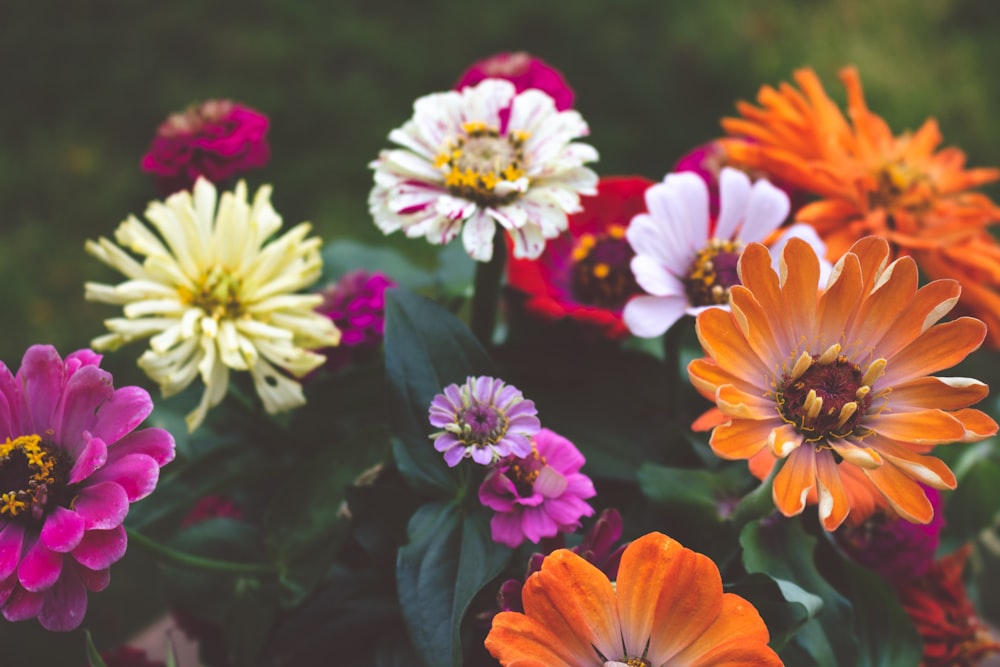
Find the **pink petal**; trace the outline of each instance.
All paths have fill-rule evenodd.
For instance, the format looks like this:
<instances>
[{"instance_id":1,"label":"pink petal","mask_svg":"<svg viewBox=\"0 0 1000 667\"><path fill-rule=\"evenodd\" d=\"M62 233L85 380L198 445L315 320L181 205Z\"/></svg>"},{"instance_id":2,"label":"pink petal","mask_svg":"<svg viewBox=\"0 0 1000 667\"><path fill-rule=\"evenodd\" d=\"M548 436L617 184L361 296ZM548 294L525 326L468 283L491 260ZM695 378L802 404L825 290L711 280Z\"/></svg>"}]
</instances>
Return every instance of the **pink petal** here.
<instances>
[{"instance_id":1,"label":"pink petal","mask_svg":"<svg viewBox=\"0 0 1000 667\"><path fill-rule=\"evenodd\" d=\"M17 377L23 388L24 402L27 408L27 415L26 431L34 433L43 433L54 427L54 413L63 389L64 373L62 360L54 347L47 345L34 345L25 352Z\"/></svg>"},{"instance_id":2,"label":"pink petal","mask_svg":"<svg viewBox=\"0 0 1000 667\"><path fill-rule=\"evenodd\" d=\"M559 527L545 511L541 508L525 509L521 523L521 528L525 536L530 540L535 543L539 542L541 538L554 536L558 533Z\"/></svg>"},{"instance_id":3,"label":"pink petal","mask_svg":"<svg viewBox=\"0 0 1000 667\"><path fill-rule=\"evenodd\" d=\"M91 570L76 563L74 567L78 576L79 576L88 590L94 592L104 591L110 583L110 571L108 567L100 570Z\"/></svg>"},{"instance_id":4,"label":"pink petal","mask_svg":"<svg viewBox=\"0 0 1000 667\"><path fill-rule=\"evenodd\" d=\"M549 465L543 466L533 484L533 491L547 498L557 498L564 492L567 486L567 481L565 477Z\"/></svg>"},{"instance_id":5,"label":"pink petal","mask_svg":"<svg viewBox=\"0 0 1000 667\"><path fill-rule=\"evenodd\" d=\"M85 442L69 475L69 484L76 484L87 478L106 463L107 455L107 446L101 438L83 436Z\"/></svg>"},{"instance_id":6,"label":"pink petal","mask_svg":"<svg viewBox=\"0 0 1000 667\"><path fill-rule=\"evenodd\" d=\"M80 544L72 553L77 562L90 570L103 570L119 560L124 554L127 548L127 536L123 527L119 525L111 530L95 530L86 532Z\"/></svg>"},{"instance_id":7,"label":"pink petal","mask_svg":"<svg viewBox=\"0 0 1000 667\"><path fill-rule=\"evenodd\" d=\"M521 530L521 518L519 512L508 514L495 514L491 519L491 536L493 541L507 546L511 548L515 548L521 544L525 538Z\"/></svg>"},{"instance_id":8,"label":"pink petal","mask_svg":"<svg viewBox=\"0 0 1000 667\"><path fill-rule=\"evenodd\" d=\"M10 523L6 525L0 532L0 580L5 580L14 572L20 562L23 543L24 529L23 525Z\"/></svg>"},{"instance_id":9,"label":"pink petal","mask_svg":"<svg viewBox=\"0 0 1000 667\"><path fill-rule=\"evenodd\" d=\"M13 622L26 620L37 617L43 605L43 594L29 592L18 586L14 589L6 603L0 611L6 620Z\"/></svg>"},{"instance_id":10,"label":"pink petal","mask_svg":"<svg viewBox=\"0 0 1000 667\"><path fill-rule=\"evenodd\" d=\"M103 356L89 349L85 348L76 351L68 355L65 360L65 370L67 378L72 376L81 368L89 366L99 366Z\"/></svg>"},{"instance_id":11,"label":"pink petal","mask_svg":"<svg viewBox=\"0 0 1000 667\"><path fill-rule=\"evenodd\" d=\"M62 571L63 556L59 553L52 551L39 540L25 554L18 569L18 578L21 585L27 590L33 592L43 591L53 586L59 578Z\"/></svg>"},{"instance_id":12,"label":"pink petal","mask_svg":"<svg viewBox=\"0 0 1000 667\"><path fill-rule=\"evenodd\" d=\"M108 449L108 460L109 464L127 455L140 453L150 456L161 466L173 460L175 453L175 443L172 435L164 429L158 428L147 428L132 432L111 444Z\"/></svg>"},{"instance_id":13,"label":"pink petal","mask_svg":"<svg viewBox=\"0 0 1000 667\"><path fill-rule=\"evenodd\" d=\"M77 547L84 535L84 519L77 512L61 507L56 507L54 511L46 518L40 534L40 541L49 549L55 552L64 553L71 551Z\"/></svg>"},{"instance_id":14,"label":"pink petal","mask_svg":"<svg viewBox=\"0 0 1000 667\"><path fill-rule=\"evenodd\" d=\"M97 471L91 478L95 482L112 482L122 487L126 491L128 502L134 502L146 497L155 489L158 479L160 467L154 459L144 454L133 454L124 457L112 463Z\"/></svg>"},{"instance_id":15,"label":"pink petal","mask_svg":"<svg viewBox=\"0 0 1000 667\"><path fill-rule=\"evenodd\" d=\"M10 576L4 580L0 580L0 607L2 607L8 600L15 589L20 587L16 576Z\"/></svg>"},{"instance_id":16,"label":"pink petal","mask_svg":"<svg viewBox=\"0 0 1000 667\"><path fill-rule=\"evenodd\" d=\"M97 421L93 430L95 436L100 437L108 443L113 443L134 430L152 411L153 406L148 392L138 386L127 386L117 390L111 398L100 407L97 416Z\"/></svg>"},{"instance_id":17,"label":"pink petal","mask_svg":"<svg viewBox=\"0 0 1000 667\"><path fill-rule=\"evenodd\" d=\"M83 621L87 607L87 593L84 585L72 568L67 568L67 572L51 590L47 591L44 597L43 606L38 615L38 620L41 626L49 631L64 632L76 629Z\"/></svg>"},{"instance_id":18,"label":"pink petal","mask_svg":"<svg viewBox=\"0 0 1000 667\"><path fill-rule=\"evenodd\" d=\"M121 486L112 482L101 482L83 488L72 503L72 508L84 518L86 530L104 530L120 526L128 512L129 506L128 496Z\"/></svg>"},{"instance_id":19,"label":"pink petal","mask_svg":"<svg viewBox=\"0 0 1000 667\"><path fill-rule=\"evenodd\" d=\"M74 456L78 456L79 450L85 446L85 433L92 430L96 421L96 413L99 407L112 396L114 392L111 374L96 366L89 365L81 368L68 379L63 389L59 404L56 408L52 425L54 430L53 439Z\"/></svg>"}]
</instances>

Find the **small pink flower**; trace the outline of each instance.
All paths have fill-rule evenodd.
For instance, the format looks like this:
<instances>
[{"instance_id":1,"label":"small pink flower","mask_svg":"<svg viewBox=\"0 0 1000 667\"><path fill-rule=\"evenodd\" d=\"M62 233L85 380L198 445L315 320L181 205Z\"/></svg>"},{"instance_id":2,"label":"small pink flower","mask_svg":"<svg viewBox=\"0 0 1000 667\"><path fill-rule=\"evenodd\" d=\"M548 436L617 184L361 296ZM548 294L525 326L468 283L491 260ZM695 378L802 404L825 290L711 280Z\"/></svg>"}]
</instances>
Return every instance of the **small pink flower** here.
<instances>
[{"instance_id":1,"label":"small pink flower","mask_svg":"<svg viewBox=\"0 0 1000 667\"><path fill-rule=\"evenodd\" d=\"M454 88L458 90L477 84L487 78L505 79L513 83L518 93L528 89L538 89L552 97L559 112L572 108L574 99L574 93L567 83L562 73L542 60L525 52L503 52L473 63L460 77Z\"/></svg>"},{"instance_id":2,"label":"small pink flower","mask_svg":"<svg viewBox=\"0 0 1000 667\"><path fill-rule=\"evenodd\" d=\"M217 185L236 175L266 165L271 154L266 136L269 128L268 117L257 111L229 100L212 99L188 107L185 111L172 114L159 127L149 150L142 158L141 165L143 171L156 175L159 190L165 195L184 189L190 189L200 175Z\"/></svg>"},{"instance_id":3,"label":"small pink flower","mask_svg":"<svg viewBox=\"0 0 1000 667\"><path fill-rule=\"evenodd\" d=\"M153 410L148 392L138 387L114 388L111 375L99 367L100 356L89 350L77 351L63 360L52 346L35 345L27 350L16 376L0 361L0 612L9 622L35 618L49 631L68 631L80 626L87 608L87 591L101 591L109 584L109 567L124 555L127 543L123 522L131 503L149 495L157 484L160 467L174 458L174 440L167 431L157 428L135 429Z\"/></svg>"},{"instance_id":4,"label":"small pink flower","mask_svg":"<svg viewBox=\"0 0 1000 667\"><path fill-rule=\"evenodd\" d=\"M594 509L583 500L595 496L596 492L590 478L579 472L586 459L569 440L543 427L532 439L532 451L525 457L510 456L500 461L488 475L479 488L479 501L496 512L491 520L491 534L494 541L516 549L526 538L534 543L561 533L572 532L579 528L581 517L593 515Z\"/></svg>"},{"instance_id":5,"label":"small pink flower","mask_svg":"<svg viewBox=\"0 0 1000 667\"><path fill-rule=\"evenodd\" d=\"M344 275L334 284L321 292L325 300L315 310L331 319L342 334L337 347L322 349L327 358L326 367L332 373L346 366L353 360L370 354L380 346L384 337L384 291L397 285L383 273L358 270Z\"/></svg>"}]
</instances>

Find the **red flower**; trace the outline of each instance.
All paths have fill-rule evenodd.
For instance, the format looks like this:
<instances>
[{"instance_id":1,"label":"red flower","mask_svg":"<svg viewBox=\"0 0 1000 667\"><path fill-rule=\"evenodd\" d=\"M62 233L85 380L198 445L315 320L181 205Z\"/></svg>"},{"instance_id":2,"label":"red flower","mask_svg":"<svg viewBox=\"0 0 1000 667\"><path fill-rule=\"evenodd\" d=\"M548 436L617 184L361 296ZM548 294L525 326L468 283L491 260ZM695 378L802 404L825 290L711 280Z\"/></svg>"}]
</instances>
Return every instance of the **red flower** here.
<instances>
[{"instance_id":1,"label":"red flower","mask_svg":"<svg viewBox=\"0 0 1000 667\"><path fill-rule=\"evenodd\" d=\"M508 281L511 286L527 294L526 309L533 314L550 321L570 318L608 338L616 339L625 337L629 333L621 318L622 309L629 298L641 292L635 282L630 266L634 254L624 233L632 217L645 211L644 191L654 182L641 177L608 177L600 179L597 196L580 198L584 210L569 217L569 233L549 241L542 255L536 260L511 259L508 265Z\"/></svg>"},{"instance_id":2,"label":"red flower","mask_svg":"<svg viewBox=\"0 0 1000 667\"><path fill-rule=\"evenodd\" d=\"M159 127L149 150L142 158L141 165L143 171L154 174L159 188L165 196L182 189L189 189L201 175L216 184L243 172L264 166L269 160L270 150L266 137L269 127L269 119L260 112L229 100L208 100L188 107L185 111L172 114Z\"/></svg>"},{"instance_id":3,"label":"red flower","mask_svg":"<svg viewBox=\"0 0 1000 667\"><path fill-rule=\"evenodd\" d=\"M525 52L503 52L473 63L461 76L453 89L458 90L477 84L486 78L495 78L507 80L514 84L518 93L528 89L538 89L552 97L559 112L572 108L574 97L574 93L567 83L561 72L549 65L544 61Z\"/></svg>"}]
</instances>

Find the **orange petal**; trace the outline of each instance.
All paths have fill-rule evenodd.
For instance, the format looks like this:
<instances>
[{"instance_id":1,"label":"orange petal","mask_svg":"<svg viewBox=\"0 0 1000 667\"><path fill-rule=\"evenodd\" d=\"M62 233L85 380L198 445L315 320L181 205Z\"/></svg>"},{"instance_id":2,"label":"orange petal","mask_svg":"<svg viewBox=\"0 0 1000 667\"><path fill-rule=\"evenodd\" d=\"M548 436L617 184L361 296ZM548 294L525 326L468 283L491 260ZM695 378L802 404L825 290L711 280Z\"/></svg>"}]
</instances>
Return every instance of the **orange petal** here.
<instances>
[{"instance_id":1,"label":"orange petal","mask_svg":"<svg viewBox=\"0 0 1000 667\"><path fill-rule=\"evenodd\" d=\"M864 426L874 429L879 435L893 440L918 444L939 444L956 442L962 439L966 432L963 424L951 414L942 410L929 409L909 412L886 412L866 418Z\"/></svg>"},{"instance_id":2,"label":"orange petal","mask_svg":"<svg viewBox=\"0 0 1000 667\"><path fill-rule=\"evenodd\" d=\"M749 470L757 479L762 480L766 479L769 475L774 466L779 461L773 455L769 448L762 448L759 452L748 459L748 466Z\"/></svg>"},{"instance_id":3,"label":"orange petal","mask_svg":"<svg viewBox=\"0 0 1000 667\"><path fill-rule=\"evenodd\" d=\"M982 322L973 318L962 317L951 321L933 326L918 337L915 341L889 360L886 373L878 384L890 386L949 368L961 361L981 344L986 334L986 327Z\"/></svg>"},{"instance_id":4,"label":"orange petal","mask_svg":"<svg viewBox=\"0 0 1000 667\"><path fill-rule=\"evenodd\" d=\"M600 570L569 550L560 549L545 557L541 570L529 577L522 590L522 600L526 615L539 622L561 639L566 651L561 654L571 656L571 662L590 664L596 661L595 648L608 657L620 648L621 635L614 590L609 580Z\"/></svg>"},{"instance_id":5,"label":"orange petal","mask_svg":"<svg viewBox=\"0 0 1000 667\"><path fill-rule=\"evenodd\" d=\"M729 420L718 408L714 407L707 410L692 423L690 428L695 432L703 432L708 431Z\"/></svg>"},{"instance_id":6,"label":"orange petal","mask_svg":"<svg viewBox=\"0 0 1000 667\"><path fill-rule=\"evenodd\" d=\"M851 509L849 501L839 473L839 467L830 454L822 452L815 456L816 464L818 503L818 513L825 530L832 532L837 529L847 516Z\"/></svg>"},{"instance_id":7,"label":"orange petal","mask_svg":"<svg viewBox=\"0 0 1000 667\"><path fill-rule=\"evenodd\" d=\"M893 465L911 477L927 485L940 489L954 489L957 484L954 474L944 462L932 456L925 456L909 447L904 443L893 441L883 437L868 438L887 462Z\"/></svg>"},{"instance_id":8,"label":"orange petal","mask_svg":"<svg viewBox=\"0 0 1000 667\"><path fill-rule=\"evenodd\" d=\"M719 308L711 308L700 313L696 321L696 331L706 353L722 368L753 386L763 386L769 375L769 371L749 345L737 326L731 313Z\"/></svg>"},{"instance_id":9,"label":"orange petal","mask_svg":"<svg viewBox=\"0 0 1000 667\"><path fill-rule=\"evenodd\" d=\"M632 542L623 553L616 584L621 618L623 642L628 656L641 656L648 645L648 660L658 666L693 641L709 627L718 615L722 605L722 581L717 567L708 557L685 548L661 533L650 533Z\"/></svg>"},{"instance_id":10,"label":"orange petal","mask_svg":"<svg viewBox=\"0 0 1000 667\"><path fill-rule=\"evenodd\" d=\"M715 453L722 458L731 460L740 459L746 459L751 457L767 446L770 434L780 423L777 419L764 421L754 420L734 419L728 423L717 426L712 433L709 443Z\"/></svg>"},{"instance_id":11,"label":"orange petal","mask_svg":"<svg viewBox=\"0 0 1000 667\"><path fill-rule=\"evenodd\" d=\"M886 265L889 257L889 245L885 239L875 236L869 236L859 240L852 245L849 251L857 256L861 267L866 293L870 292L872 287Z\"/></svg>"},{"instance_id":12,"label":"orange petal","mask_svg":"<svg viewBox=\"0 0 1000 667\"><path fill-rule=\"evenodd\" d=\"M496 660L504 667L516 665L520 667L573 667L579 663L575 661L572 653L567 650L561 639L539 622L523 614L515 612L501 612L494 616L491 629L485 641L485 647Z\"/></svg>"},{"instance_id":13,"label":"orange petal","mask_svg":"<svg viewBox=\"0 0 1000 667\"><path fill-rule=\"evenodd\" d=\"M733 385L745 393L760 394L767 393L762 386L747 382L729 372L709 358L694 359L688 366L689 378L697 390L714 403L717 389L723 385Z\"/></svg>"},{"instance_id":14,"label":"orange petal","mask_svg":"<svg viewBox=\"0 0 1000 667\"><path fill-rule=\"evenodd\" d=\"M783 466L774 479L772 495L776 506L785 516L795 516L804 510L810 491L814 491L816 480L815 453L813 447L807 446L801 446L794 450L787 458Z\"/></svg>"},{"instance_id":15,"label":"orange petal","mask_svg":"<svg viewBox=\"0 0 1000 667\"><path fill-rule=\"evenodd\" d=\"M951 414L961 422L966 430L966 435L960 440L963 442L974 442L995 435L998 431L998 425L991 417L979 410L969 408L955 411Z\"/></svg>"},{"instance_id":16,"label":"orange petal","mask_svg":"<svg viewBox=\"0 0 1000 667\"><path fill-rule=\"evenodd\" d=\"M831 284L820 296L817 307L817 315L818 349L824 349L841 340L850 327L854 313L857 309L862 287L862 279L860 265L855 254L846 254L837 264Z\"/></svg>"},{"instance_id":17,"label":"orange petal","mask_svg":"<svg viewBox=\"0 0 1000 667\"><path fill-rule=\"evenodd\" d=\"M790 349L796 342L786 329L787 324L781 312L781 294L778 277L771 266L771 258L766 246L752 242L744 250L738 263L738 271L742 285L751 292L764 311L770 315L769 320L774 324L773 333L778 342L778 347L782 349Z\"/></svg>"},{"instance_id":18,"label":"orange petal","mask_svg":"<svg viewBox=\"0 0 1000 667\"><path fill-rule=\"evenodd\" d=\"M687 667L707 667L751 665L763 667L779 667L783 664L776 654L767 645L769 634L766 626L754 606L736 594L726 593L723 597L722 608L714 623L666 665L683 665Z\"/></svg>"},{"instance_id":19,"label":"orange petal","mask_svg":"<svg viewBox=\"0 0 1000 667\"><path fill-rule=\"evenodd\" d=\"M737 285L732 287L730 291L730 304L733 315L741 331L755 352L767 366L777 368L785 359L787 353L775 337L771 325L771 318L749 290L742 286Z\"/></svg>"},{"instance_id":20,"label":"orange petal","mask_svg":"<svg viewBox=\"0 0 1000 667\"><path fill-rule=\"evenodd\" d=\"M858 307L858 311L850 327L846 332L847 340L856 342L860 345L866 347L872 346L883 338L896 324L898 319L906 312L917 291L918 277L915 265L911 259L901 264L897 261L880 274L878 288L866 297ZM868 283L864 288L870 291L874 284ZM913 337L919 334L918 330L913 333ZM888 275L887 279L882 283L882 278Z\"/></svg>"},{"instance_id":21,"label":"orange petal","mask_svg":"<svg viewBox=\"0 0 1000 667\"><path fill-rule=\"evenodd\" d=\"M803 435L796 430L791 424L783 423L772 430L768 438L768 444L771 452L778 458L784 458L797 448L802 445L803 439Z\"/></svg>"},{"instance_id":22,"label":"orange petal","mask_svg":"<svg viewBox=\"0 0 1000 667\"><path fill-rule=\"evenodd\" d=\"M912 522L926 524L933 518L933 508L920 485L894 465L884 465L876 469L863 469L863 472L888 501L894 510L901 516Z\"/></svg>"},{"instance_id":23,"label":"orange petal","mask_svg":"<svg viewBox=\"0 0 1000 667\"><path fill-rule=\"evenodd\" d=\"M916 408L920 409L935 408L946 410L953 410L971 405L988 396L989 389L987 385L975 379L958 377L944 377L926 376L893 386L891 397L892 406L902 408Z\"/></svg>"},{"instance_id":24,"label":"orange petal","mask_svg":"<svg viewBox=\"0 0 1000 667\"><path fill-rule=\"evenodd\" d=\"M781 293L783 305L784 317L797 338L804 336L807 341L814 340L817 310L816 309L819 285L819 263L815 252L809 244L798 238L791 238L785 246L780 263L781 271Z\"/></svg>"},{"instance_id":25,"label":"orange petal","mask_svg":"<svg viewBox=\"0 0 1000 667\"><path fill-rule=\"evenodd\" d=\"M716 393L716 403L720 410L729 417L756 420L771 419L775 418L775 411L774 402L758 394L750 394L739 389L735 385L727 384L719 387Z\"/></svg>"},{"instance_id":26,"label":"orange petal","mask_svg":"<svg viewBox=\"0 0 1000 667\"><path fill-rule=\"evenodd\" d=\"M869 343L877 343L875 351L877 356L888 358L902 351L945 314L953 308L958 299L960 289L955 281L939 280L926 285L916 292L912 299L900 294L889 298L899 299L904 309L888 329L879 333L877 338L873 336ZM872 303L872 309L865 311L873 317L877 317L876 308L892 308L886 301L885 305Z\"/></svg>"}]
</instances>

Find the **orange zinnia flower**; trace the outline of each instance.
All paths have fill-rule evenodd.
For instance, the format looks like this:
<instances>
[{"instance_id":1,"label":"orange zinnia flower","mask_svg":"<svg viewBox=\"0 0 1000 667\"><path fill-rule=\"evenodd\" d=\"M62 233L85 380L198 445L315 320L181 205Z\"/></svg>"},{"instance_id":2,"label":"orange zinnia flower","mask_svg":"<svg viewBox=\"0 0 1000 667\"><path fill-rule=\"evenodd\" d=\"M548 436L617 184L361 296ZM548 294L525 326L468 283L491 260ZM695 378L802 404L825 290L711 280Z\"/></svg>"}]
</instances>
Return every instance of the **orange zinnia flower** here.
<instances>
[{"instance_id":1,"label":"orange zinnia flower","mask_svg":"<svg viewBox=\"0 0 1000 667\"><path fill-rule=\"evenodd\" d=\"M732 164L761 170L791 185L817 194L820 199L800 209L794 219L814 225L827 244L830 259L835 261L856 240L870 233L888 238L898 254L912 255L929 278L955 278L967 285L960 307L988 322L991 346L1000 347L1000 246L984 228L1000 220L1000 208L985 195L968 190L1000 178L1000 168L964 169L965 153L955 148L937 150L942 139L936 121L929 118L916 132L894 136L885 121L867 109L857 69L848 66L839 73L847 91L847 119L827 95L813 69L800 69L793 74L800 90L785 82L777 89L764 85L758 93L759 108L743 101L736 106L742 117L723 119L723 129L732 136L721 141Z\"/></svg>"},{"instance_id":2,"label":"orange zinnia flower","mask_svg":"<svg viewBox=\"0 0 1000 667\"><path fill-rule=\"evenodd\" d=\"M768 646L769 632L755 608L743 598L723 591L719 570L708 557L685 548L667 536L653 532L633 541L624 551L615 585L598 569L570 550L560 549L545 557L541 569L530 577L522 590L524 613L502 612L496 615L484 645L503 667L646 667L732 665L770 666L783 664Z\"/></svg>"},{"instance_id":3,"label":"orange zinnia flower","mask_svg":"<svg viewBox=\"0 0 1000 667\"><path fill-rule=\"evenodd\" d=\"M783 254L780 279L773 269L765 247L755 243L745 250L738 267L742 285L730 289L731 312L713 308L698 315L696 332L708 356L688 365L691 381L728 419L714 428L709 442L717 455L729 459L749 459L752 472L763 479L778 460L786 459L772 486L776 507L787 517L801 512L808 503L817 503L824 528L834 531L852 511L852 519L861 520L885 503L911 522L928 523L934 510L918 482L941 489L956 487L955 476L942 461L926 455L936 444L976 441L997 433L997 424L983 412L966 407L987 396L985 384L969 378L940 378L927 375L958 363L982 343L987 329L981 321L967 317L935 325L959 299L960 287L954 280L937 280L917 290L918 274L914 260L905 256L889 264L888 242L871 236L856 243L837 263L826 289L817 295L818 259L808 244L792 238Z\"/></svg>"}]
</instances>

